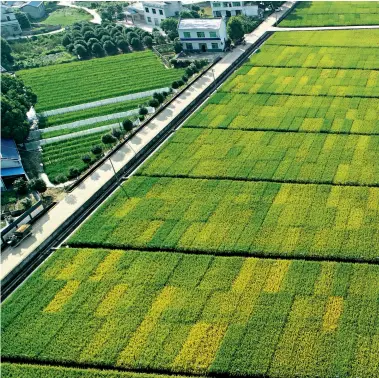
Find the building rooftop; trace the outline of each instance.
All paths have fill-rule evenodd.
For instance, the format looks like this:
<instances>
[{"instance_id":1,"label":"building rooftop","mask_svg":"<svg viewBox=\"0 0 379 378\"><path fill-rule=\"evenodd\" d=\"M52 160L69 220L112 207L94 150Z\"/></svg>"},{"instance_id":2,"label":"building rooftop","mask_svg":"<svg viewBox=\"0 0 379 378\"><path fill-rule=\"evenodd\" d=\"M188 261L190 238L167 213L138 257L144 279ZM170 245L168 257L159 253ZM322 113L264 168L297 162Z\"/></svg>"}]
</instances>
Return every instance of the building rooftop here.
<instances>
[{"instance_id":1,"label":"building rooftop","mask_svg":"<svg viewBox=\"0 0 379 378\"><path fill-rule=\"evenodd\" d=\"M30 1L26 3L19 7L22 8L28 5L34 7L38 7L44 2L42 1Z\"/></svg>"},{"instance_id":2,"label":"building rooftop","mask_svg":"<svg viewBox=\"0 0 379 378\"><path fill-rule=\"evenodd\" d=\"M198 19L181 19L179 24L178 29L182 30L191 29L203 29L216 30L220 29L223 20L222 18L208 19L204 18Z\"/></svg>"},{"instance_id":3,"label":"building rooftop","mask_svg":"<svg viewBox=\"0 0 379 378\"><path fill-rule=\"evenodd\" d=\"M1 138L1 151L0 153L1 159L6 159L17 160L20 158L18 150L15 141L12 139L5 138Z\"/></svg>"}]
</instances>

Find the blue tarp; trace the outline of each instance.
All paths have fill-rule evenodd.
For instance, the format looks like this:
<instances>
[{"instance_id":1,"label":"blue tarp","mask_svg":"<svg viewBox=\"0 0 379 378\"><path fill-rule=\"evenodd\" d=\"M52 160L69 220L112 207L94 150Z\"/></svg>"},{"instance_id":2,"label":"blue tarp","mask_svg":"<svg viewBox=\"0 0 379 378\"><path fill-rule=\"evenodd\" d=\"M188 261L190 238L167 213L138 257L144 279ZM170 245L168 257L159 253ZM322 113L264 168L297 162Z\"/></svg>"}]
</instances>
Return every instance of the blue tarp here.
<instances>
[{"instance_id":1,"label":"blue tarp","mask_svg":"<svg viewBox=\"0 0 379 378\"><path fill-rule=\"evenodd\" d=\"M14 167L10 168L2 168L1 171L1 177L7 177L16 176L25 175L25 171L24 171L23 167Z\"/></svg>"},{"instance_id":2,"label":"blue tarp","mask_svg":"<svg viewBox=\"0 0 379 378\"><path fill-rule=\"evenodd\" d=\"M20 158L17 147L14 140L13 139L1 138L1 157L2 159L6 159L19 160Z\"/></svg>"}]
</instances>

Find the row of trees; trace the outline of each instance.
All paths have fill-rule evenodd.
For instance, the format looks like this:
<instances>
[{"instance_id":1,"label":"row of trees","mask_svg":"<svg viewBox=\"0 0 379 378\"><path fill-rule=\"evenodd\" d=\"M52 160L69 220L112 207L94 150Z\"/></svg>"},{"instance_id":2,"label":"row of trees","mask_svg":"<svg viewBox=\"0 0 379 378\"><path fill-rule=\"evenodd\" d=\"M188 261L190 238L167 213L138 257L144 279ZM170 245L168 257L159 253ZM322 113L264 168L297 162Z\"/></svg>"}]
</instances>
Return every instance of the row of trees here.
<instances>
[{"instance_id":1,"label":"row of trees","mask_svg":"<svg viewBox=\"0 0 379 378\"><path fill-rule=\"evenodd\" d=\"M41 194L43 194L47 189L47 187L45 181L41 178L34 179L29 181L24 180L23 178L18 178L20 179L15 180L13 184L13 188L19 196L20 195L25 195L29 193L31 191L36 191Z\"/></svg>"},{"instance_id":2,"label":"row of trees","mask_svg":"<svg viewBox=\"0 0 379 378\"><path fill-rule=\"evenodd\" d=\"M73 24L66 32L62 39L62 44L70 53L74 53L82 58L99 57L116 54L120 51L124 53L129 52L131 48L138 51L144 47L150 48L153 44L153 35L139 28L126 28L121 25L117 25L106 23L99 25L94 25L87 22Z\"/></svg>"}]
</instances>

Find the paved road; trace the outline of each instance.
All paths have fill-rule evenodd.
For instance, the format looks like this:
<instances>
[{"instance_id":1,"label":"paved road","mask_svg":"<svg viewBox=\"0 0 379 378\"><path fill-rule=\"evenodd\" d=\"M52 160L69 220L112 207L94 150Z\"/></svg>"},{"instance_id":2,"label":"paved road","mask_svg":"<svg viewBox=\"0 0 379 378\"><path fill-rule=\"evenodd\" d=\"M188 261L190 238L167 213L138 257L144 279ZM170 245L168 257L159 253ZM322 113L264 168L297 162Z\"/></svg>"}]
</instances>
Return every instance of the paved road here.
<instances>
[{"instance_id":1,"label":"paved road","mask_svg":"<svg viewBox=\"0 0 379 378\"><path fill-rule=\"evenodd\" d=\"M247 44L236 48L213 67L213 72L209 72L191 86L155 118L126 144L111 156L112 162L117 172L132 159L135 153L139 151L155 137L162 130L184 109L204 91L205 91L215 78L219 77L234 61L243 54L250 45L258 39L275 24L275 20L295 4L291 1L284 4L282 12L277 12L277 16L270 16L252 33L246 36ZM80 185L33 225L33 235L22 242L17 248L5 250L2 255L0 279L4 278L56 230L109 180L114 176L110 162L106 161L97 169Z\"/></svg>"}]
</instances>

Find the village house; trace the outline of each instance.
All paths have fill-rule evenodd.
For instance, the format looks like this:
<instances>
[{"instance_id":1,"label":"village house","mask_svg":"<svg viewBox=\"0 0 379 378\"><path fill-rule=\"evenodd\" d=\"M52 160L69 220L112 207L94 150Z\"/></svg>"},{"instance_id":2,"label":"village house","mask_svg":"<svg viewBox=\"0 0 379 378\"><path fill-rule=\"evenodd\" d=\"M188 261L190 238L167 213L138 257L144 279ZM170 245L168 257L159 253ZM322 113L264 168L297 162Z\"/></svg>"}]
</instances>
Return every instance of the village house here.
<instances>
[{"instance_id":1,"label":"village house","mask_svg":"<svg viewBox=\"0 0 379 378\"><path fill-rule=\"evenodd\" d=\"M261 17L263 10L259 7L257 3L253 1L235 1L231 2L231 1L226 2L222 1L210 1L211 5L212 11L214 17L222 17L227 18L232 16L243 15L254 17Z\"/></svg>"},{"instance_id":2,"label":"village house","mask_svg":"<svg viewBox=\"0 0 379 378\"><path fill-rule=\"evenodd\" d=\"M13 11L13 9L7 6L2 4L1 7L1 35L5 38L18 36L22 34L22 31L19 23Z\"/></svg>"},{"instance_id":3,"label":"village house","mask_svg":"<svg viewBox=\"0 0 379 378\"><path fill-rule=\"evenodd\" d=\"M178 16L182 8L181 1L174 1L154 2L156 1L151 2L147 2L143 1L142 4L144 8L145 20L147 24L159 27L161 22L165 19L169 17L173 17Z\"/></svg>"},{"instance_id":4,"label":"village house","mask_svg":"<svg viewBox=\"0 0 379 378\"><path fill-rule=\"evenodd\" d=\"M221 18L215 19L199 18L201 19L184 19L180 20L178 27L179 38L185 51L196 51L205 52L210 51L212 52L225 51L227 36L225 20Z\"/></svg>"}]
</instances>

